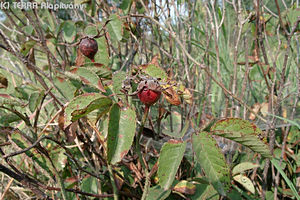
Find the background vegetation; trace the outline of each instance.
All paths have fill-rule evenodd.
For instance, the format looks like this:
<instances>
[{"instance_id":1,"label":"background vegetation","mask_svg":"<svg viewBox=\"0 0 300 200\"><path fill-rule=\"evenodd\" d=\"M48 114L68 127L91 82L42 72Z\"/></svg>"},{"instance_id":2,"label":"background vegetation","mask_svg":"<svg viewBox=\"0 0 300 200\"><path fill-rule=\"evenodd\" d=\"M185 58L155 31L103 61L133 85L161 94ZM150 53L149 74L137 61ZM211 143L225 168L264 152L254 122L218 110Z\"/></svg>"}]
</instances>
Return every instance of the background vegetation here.
<instances>
[{"instance_id":1,"label":"background vegetation","mask_svg":"<svg viewBox=\"0 0 300 200\"><path fill-rule=\"evenodd\" d=\"M300 181L299 121L300 69L299 27L300 16L299 0L259 0L247 1L237 0L167 1L163 0L149 1L135 0L113 1L83 0L67 1L48 1L84 5L85 9L25 9L13 8L0 10L0 154L1 199L112 199L299 199ZM148 111L138 98L125 95L126 90L130 93L135 91L138 83L143 76L158 78L164 91L161 99ZM80 53L78 46L82 38L86 36L97 39L98 49L94 63Z\"/></svg>"}]
</instances>

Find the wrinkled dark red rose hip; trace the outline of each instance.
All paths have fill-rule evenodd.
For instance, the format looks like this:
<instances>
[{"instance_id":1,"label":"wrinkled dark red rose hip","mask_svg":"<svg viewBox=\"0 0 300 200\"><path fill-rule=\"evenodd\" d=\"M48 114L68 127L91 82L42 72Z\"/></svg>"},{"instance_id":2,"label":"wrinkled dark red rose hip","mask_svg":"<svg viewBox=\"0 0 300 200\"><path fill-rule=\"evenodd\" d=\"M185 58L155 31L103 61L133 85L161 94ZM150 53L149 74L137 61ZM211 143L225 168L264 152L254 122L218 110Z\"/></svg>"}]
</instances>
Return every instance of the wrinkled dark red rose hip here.
<instances>
[{"instance_id":1,"label":"wrinkled dark red rose hip","mask_svg":"<svg viewBox=\"0 0 300 200\"><path fill-rule=\"evenodd\" d=\"M161 92L159 91L154 91L150 89L146 86L145 85L138 94L138 96L141 102L145 104L146 106L150 106L152 105L156 102L157 102L161 95Z\"/></svg>"},{"instance_id":2,"label":"wrinkled dark red rose hip","mask_svg":"<svg viewBox=\"0 0 300 200\"><path fill-rule=\"evenodd\" d=\"M82 54L90 59L91 59L92 62L94 62L94 57L98 50L98 45L95 39L91 38L86 38L82 39L79 45L79 48Z\"/></svg>"}]
</instances>

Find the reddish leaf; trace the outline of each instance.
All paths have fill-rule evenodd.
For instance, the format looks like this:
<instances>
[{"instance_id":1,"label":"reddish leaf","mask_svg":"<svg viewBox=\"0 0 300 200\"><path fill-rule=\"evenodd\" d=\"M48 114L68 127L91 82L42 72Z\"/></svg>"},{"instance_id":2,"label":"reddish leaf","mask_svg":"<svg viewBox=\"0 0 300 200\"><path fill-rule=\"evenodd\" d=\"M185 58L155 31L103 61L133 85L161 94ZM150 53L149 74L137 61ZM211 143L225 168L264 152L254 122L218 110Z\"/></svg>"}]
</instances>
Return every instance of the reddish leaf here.
<instances>
[{"instance_id":1,"label":"reddish leaf","mask_svg":"<svg viewBox=\"0 0 300 200\"><path fill-rule=\"evenodd\" d=\"M81 52L79 48L77 48L77 55L75 63L76 63L76 66L80 67L81 66L85 63L85 59L83 54Z\"/></svg>"}]
</instances>

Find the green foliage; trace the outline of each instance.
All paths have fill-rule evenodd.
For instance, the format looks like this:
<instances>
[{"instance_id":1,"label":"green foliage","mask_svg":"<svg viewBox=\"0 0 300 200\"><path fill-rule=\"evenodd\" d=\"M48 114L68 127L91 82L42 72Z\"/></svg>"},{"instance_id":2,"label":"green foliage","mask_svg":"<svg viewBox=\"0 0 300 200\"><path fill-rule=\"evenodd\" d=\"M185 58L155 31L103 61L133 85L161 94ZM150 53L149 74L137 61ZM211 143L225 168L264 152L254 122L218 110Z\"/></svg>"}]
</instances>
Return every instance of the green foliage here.
<instances>
[{"instance_id":1,"label":"green foliage","mask_svg":"<svg viewBox=\"0 0 300 200\"><path fill-rule=\"evenodd\" d=\"M193 134L192 139L193 149L195 153L197 161L199 162L201 167L204 171L208 179L208 180L221 195L225 196L229 189L230 185L230 178L229 169L227 165L224 157L220 150L217 146L216 141L206 132L201 132L197 134L199 135Z\"/></svg>"},{"instance_id":2,"label":"green foliage","mask_svg":"<svg viewBox=\"0 0 300 200\"><path fill-rule=\"evenodd\" d=\"M123 32L122 22L117 15L113 14L114 15L111 15L109 20L110 20L108 25L108 29L110 36L113 42L114 41L121 41L122 37L122 30Z\"/></svg>"},{"instance_id":3,"label":"green foliage","mask_svg":"<svg viewBox=\"0 0 300 200\"><path fill-rule=\"evenodd\" d=\"M292 182L287 176L281 168L281 167L278 163L274 157L272 160L271 158L271 162L274 166L280 173L283 177L287 184L291 190L294 196L298 199L300 199L300 197L293 183Z\"/></svg>"},{"instance_id":4,"label":"green foliage","mask_svg":"<svg viewBox=\"0 0 300 200\"><path fill-rule=\"evenodd\" d=\"M163 200L165 199L170 195L171 191L172 190L166 190L159 185L157 185L155 186L150 188L149 193L148 191L147 199L150 200Z\"/></svg>"},{"instance_id":5,"label":"green foliage","mask_svg":"<svg viewBox=\"0 0 300 200\"><path fill-rule=\"evenodd\" d=\"M98 44L98 52L95 56L95 62L100 63L106 65L108 65L110 61L109 59L108 48L106 41L104 37L103 37L96 39L96 40Z\"/></svg>"},{"instance_id":6,"label":"green foliage","mask_svg":"<svg viewBox=\"0 0 300 200\"><path fill-rule=\"evenodd\" d=\"M63 35L65 40L69 43L73 42L76 36L76 27L74 22L70 21L65 21L63 24Z\"/></svg>"},{"instance_id":7,"label":"green foliage","mask_svg":"<svg viewBox=\"0 0 300 200\"><path fill-rule=\"evenodd\" d=\"M187 120L184 124L184 126L182 130L181 131L182 116L177 112L172 112L167 118L162 121L164 129L163 128L164 134L165 134L175 138L182 138L187 132L190 125L190 124ZM172 123L170 122L172 119Z\"/></svg>"},{"instance_id":8,"label":"green foliage","mask_svg":"<svg viewBox=\"0 0 300 200\"><path fill-rule=\"evenodd\" d=\"M271 154L269 149L267 145L262 141L261 137L263 137L263 133L262 132L256 125L251 123L248 121L240 119L233 118L229 119L222 120L217 122L211 129L212 132L216 135L221 136L227 138L244 145L244 146L248 147L255 152L259 152L262 156L267 157L271 157Z\"/></svg>"},{"instance_id":9,"label":"green foliage","mask_svg":"<svg viewBox=\"0 0 300 200\"><path fill-rule=\"evenodd\" d=\"M151 76L152 77L159 78L163 80L166 80L167 79L167 75L165 71L160 68L159 66L152 64L151 64L145 69L145 73Z\"/></svg>"},{"instance_id":10,"label":"green foliage","mask_svg":"<svg viewBox=\"0 0 300 200\"><path fill-rule=\"evenodd\" d=\"M234 180L240 184L250 192L253 194L255 194L255 189L253 184L251 180L247 177L243 175L237 175L233 177Z\"/></svg>"},{"instance_id":11,"label":"green foliage","mask_svg":"<svg viewBox=\"0 0 300 200\"><path fill-rule=\"evenodd\" d=\"M111 109L109 114L108 137L107 150L108 162L115 164L121 161L124 156L126 155L130 148L132 144L134 138L136 126L136 115L134 111L130 108L123 109L121 110L119 106L116 104L114 104Z\"/></svg>"},{"instance_id":12,"label":"green foliage","mask_svg":"<svg viewBox=\"0 0 300 200\"><path fill-rule=\"evenodd\" d=\"M192 198L190 199L196 200L207 199L218 200L220 196L219 195L217 191L216 191L212 185L204 184L196 184L196 193L190 197Z\"/></svg>"},{"instance_id":13,"label":"green foliage","mask_svg":"<svg viewBox=\"0 0 300 200\"><path fill-rule=\"evenodd\" d=\"M232 171L232 175L235 175L240 173L244 173L246 171L260 166L257 164L256 164L249 162L242 162L244 163L240 163L233 168Z\"/></svg>"},{"instance_id":14,"label":"green foliage","mask_svg":"<svg viewBox=\"0 0 300 200\"><path fill-rule=\"evenodd\" d=\"M31 112L34 112L39 105L44 95L44 91L40 92L34 92L30 94L29 101L29 108Z\"/></svg>"},{"instance_id":15,"label":"green foliage","mask_svg":"<svg viewBox=\"0 0 300 200\"><path fill-rule=\"evenodd\" d=\"M164 190L168 190L171 186L173 183L175 176L180 164L184 154L186 147L186 142L179 142L173 143L173 141L168 141L170 142L165 143L162 148L160 154L160 156L158 160L158 174L159 184Z\"/></svg>"},{"instance_id":16,"label":"green foliage","mask_svg":"<svg viewBox=\"0 0 300 200\"><path fill-rule=\"evenodd\" d=\"M100 113L107 112L113 102L110 99L103 95L98 93L87 93L76 97L69 102L65 109L66 116L65 125L66 126L70 125L72 121L75 121L84 116L85 116L94 110L99 109L101 110Z\"/></svg>"},{"instance_id":17,"label":"green foliage","mask_svg":"<svg viewBox=\"0 0 300 200\"><path fill-rule=\"evenodd\" d=\"M122 83L126 78L126 73L122 71L115 73L112 78L113 82L113 88L114 92L118 97L122 98L123 101L125 101L125 94L124 96L121 92L122 87Z\"/></svg>"}]
</instances>

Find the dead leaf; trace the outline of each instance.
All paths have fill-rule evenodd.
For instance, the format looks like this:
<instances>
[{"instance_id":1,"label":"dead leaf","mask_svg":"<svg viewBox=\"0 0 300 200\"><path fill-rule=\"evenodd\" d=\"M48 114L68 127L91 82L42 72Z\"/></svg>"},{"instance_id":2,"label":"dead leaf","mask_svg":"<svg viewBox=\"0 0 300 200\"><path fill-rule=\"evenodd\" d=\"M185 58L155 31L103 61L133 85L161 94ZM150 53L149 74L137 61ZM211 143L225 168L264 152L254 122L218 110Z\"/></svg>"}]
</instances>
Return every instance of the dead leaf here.
<instances>
[{"instance_id":1,"label":"dead leaf","mask_svg":"<svg viewBox=\"0 0 300 200\"><path fill-rule=\"evenodd\" d=\"M102 92L106 92L106 91L103 85L101 80L99 79L97 84L97 88Z\"/></svg>"},{"instance_id":2,"label":"dead leaf","mask_svg":"<svg viewBox=\"0 0 300 200\"><path fill-rule=\"evenodd\" d=\"M61 130L64 130L65 126L64 128L65 122L65 113L63 108L62 110L59 114L58 119L58 125Z\"/></svg>"},{"instance_id":3,"label":"dead leaf","mask_svg":"<svg viewBox=\"0 0 300 200\"><path fill-rule=\"evenodd\" d=\"M150 65L154 65L160 68L158 61L158 55L155 55L149 63L140 65L139 64L138 69L143 70L144 70Z\"/></svg>"},{"instance_id":4,"label":"dead leaf","mask_svg":"<svg viewBox=\"0 0 300 200\"><path fill-rule=\"evenodd\" d=\"M287 118L287 110L288 109L284 108L282 110L282 116L283 118ZM283 121L286 123L287 123L287 121Z\"/></svg>"},{"instance_id":5,"label":"dead leaf","mask_svg":"<svg viewBox=\"0 0 300 200\"><path fill-rule=\"evenodd\" d=\"M28 60L31 64L35 65L35 61L34 48L31 48L28 54L27 58ZM27 64L27 68L31 70L34 70L30 64Z\"/></svg>"},{"instance_id":6,"label":"dead leaf","mask_svg":"<svg viewBox=\"0 0 300 200\"><path fill-rule=\"evenodd\" d=\"M63 82L66 80L62 77L58 76L57 77L58 81L62 83Z\"/></svg>"},{"instance_id":7,"label":"dead leaf","mask_svg":"<svg viewBox=\"0 0 300 200\"><path fill-rule=\"evenodd\" d=\"M154 65L159 66L158 59L159 57L157 53L152 59L149 64L153 64Z\"/></svg>"},{"instance_id":8,"label":"dead leaf","mask_svg":"<svg viewBox=\"0 0 300 200\"><path fill-rule=\"evenodd\" d=\"M64 132L65 132L67 140L67 143L73 143L76 137L76 131L78 127L78 122L76 121L74 122L73 122L67 127L66 127Z\"/></svg>"},{"instance_id":9,"label":"dead leaf","mask_svg":"<svg viewBox=\"0 0 300 200\"><path fill-rule=\"evenodd\" d=\"M118 190L122 190L121 189L124 183L124 181L120 176L116 174L114 177L115 177L114 180L115 178L116 185L118 189Z\"/></svg>"},{"instance_id":10,"label":"dead leaf","mask_svg":"<svg viewBox=\"0 0 300 200\"><path fill-rule=\"evenodd\" d=\"M79 49L78 47L77 49L77 55L75 63L76 63L76 66L80 67L81 66L85 63L85 59L84 56Z\"/></svg>"},{"instance_id":11,"label":"dead leaf","mask_svg":"<svg viewBox=\"0 0 300 200\"><path fill-rule=\"evenodd\" d=\"M163 119L162 118L167 111L166 109L160 106L159 109L159 119Z\"/></svg>"},{"instance_id":12,"label":"dead leaf","mask_svg":"<svg viewBox=\"0 0 300 200\"><path fill-rule=\"evenodd\" d=\"M6 79L4 75L0 73L0 89L3 88L7 88L8 86L8 82L7 77Z\"/></svg>"},{"instance_id":13,"label":"dead leaf","mask_svg":"<svg viewBox=\"0 0 300 200\"><path fill-rule=\"evenodd\" d=\"M183 141L182 140L174 139L170 139L168 142L168 143L175 144L183 143Z\"/></svg>"},{"instance_id":14,"label":"dead leaf","mask_svg":"<svg viewBox=\"0 0 300 200\"><path fill-rule=\"evenodd\" d=\"M190 90L186 88L184 89L183 98L187 103L191 105L193 101L192 95L190 91L188 91Z\"/></svg>"},{"instance_id":15,"label":"dead leaf","mask_svg":"<svg viewBox=\"0 0 300 200\"><path fill-rule=\"evenodd\" d=\"M251 112L249 116L250 121L251 120L255 120L256 116L254 115L257 114L259 112L261 105L259 103L256 103L252 106L252 110L254 113Z\"/></svg>"},{"instance_id":16,"label":"dead leaf","mask_svg":"<svg viewBox=\"0 0 300 200\"><path fill-rule=\"evenodd\" d=\"M167 69L168 80L172 80L173 78L173 70L170 68Z\"/></svg>"},{"instance_id":17,"label":"dead leaf","mask_svg":"<svg viewBox=\"0 0 300 200\"><path fill-rule=\"evenodd\" d=\"M258 53L256 48L254 48L253 51L253 59L252 60L256 62L260 60L259 59ZM250 56L249 55L249 57L250 57Z\"/></svg>"},{"instance_id":18,"label":"dead leaf","mask_svg":"<svg viewBox=\"0 0 300 200\"><path fill-rule=\"evenodd\" d=\"M176 105L176 106L181 104L180 98L179 96L176 92L172 87L169 88L163 91L163 95L164 94L166 99L170 104L175 105Z\"/></svg>"}]
</instances>

